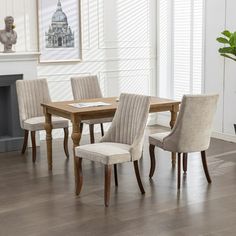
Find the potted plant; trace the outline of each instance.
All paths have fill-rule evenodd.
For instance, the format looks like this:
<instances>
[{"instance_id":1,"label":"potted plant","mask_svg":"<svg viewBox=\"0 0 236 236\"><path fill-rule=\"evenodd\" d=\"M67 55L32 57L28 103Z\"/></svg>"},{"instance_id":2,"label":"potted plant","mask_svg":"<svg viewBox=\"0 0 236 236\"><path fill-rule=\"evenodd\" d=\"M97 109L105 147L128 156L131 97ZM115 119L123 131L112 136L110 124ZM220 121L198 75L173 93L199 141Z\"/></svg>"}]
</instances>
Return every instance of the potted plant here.
<instances>
[{"instance_id":1,"label":"potted plant","mask_svg":"<svg viewBox=\"0 0 236 236\"><path fill-rule=\"evenodd\" d=\"M224 37L218 37L216 40L220 43L224 44L224 47L219 48L218 52L219 50L220 55L230 59L236 61L236 32L231 32L227 30L226 30L221 33ZM234 129L236 134L236 124L234 124Z\"/></svg>"},{"instance_id":2,"label":"potted plant","mask_svg":"<svg viewBox=\"0 0 236 236\"><path fill-rule=\"evenodd\" d=\"M236 32L231 32L227 30L226 30L221 33L224 37L218 37L216 40L220 43L224 43L222 44L226 45L218 50L220 54L220 55L233 60L236 61Z\"/></svg>"}]
</instances>

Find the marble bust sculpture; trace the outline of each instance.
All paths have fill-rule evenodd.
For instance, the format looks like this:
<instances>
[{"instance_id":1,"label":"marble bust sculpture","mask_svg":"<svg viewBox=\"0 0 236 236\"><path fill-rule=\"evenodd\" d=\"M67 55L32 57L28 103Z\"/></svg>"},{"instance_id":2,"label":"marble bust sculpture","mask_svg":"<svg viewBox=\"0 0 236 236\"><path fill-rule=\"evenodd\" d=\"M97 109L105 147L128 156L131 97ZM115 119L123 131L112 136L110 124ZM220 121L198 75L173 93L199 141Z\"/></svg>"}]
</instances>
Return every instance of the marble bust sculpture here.
<instances>
[{"instance_id":1,"label":"marble bust sculpture","mask_svg":"<svg viewBox=\"0 0 236 236\"><path fill-rule=\"evenodd\" d=\"M8 16L4 19L5 21L5 28L4 30L0 30L0 41L4 46L4 53L8 53L15 52L12 49L12 45L17 43L17 33L13 30L14 26L13 27L14 19L12 16Z\"/></svg>"}]
</instances>

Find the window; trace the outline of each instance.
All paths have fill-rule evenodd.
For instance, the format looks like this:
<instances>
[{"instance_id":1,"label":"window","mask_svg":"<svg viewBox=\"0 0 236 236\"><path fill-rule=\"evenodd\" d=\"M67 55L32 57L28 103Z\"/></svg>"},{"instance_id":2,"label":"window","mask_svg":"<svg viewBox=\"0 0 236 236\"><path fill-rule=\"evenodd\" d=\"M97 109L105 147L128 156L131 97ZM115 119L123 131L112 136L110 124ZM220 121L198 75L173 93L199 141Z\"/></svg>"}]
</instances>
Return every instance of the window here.
<instances>
[{"instance_id":1,"label":"window","mask_svg":"<svg viewBox=\"0 0 236 236\"><path fill-rule=\"evenodd\" d=\"M203 66L203 0L160 0L159 11L159 95L163 97L171 97L180 100L183 94L190 94L201 93L202 88Z\"/></svg>"}]
</instances>

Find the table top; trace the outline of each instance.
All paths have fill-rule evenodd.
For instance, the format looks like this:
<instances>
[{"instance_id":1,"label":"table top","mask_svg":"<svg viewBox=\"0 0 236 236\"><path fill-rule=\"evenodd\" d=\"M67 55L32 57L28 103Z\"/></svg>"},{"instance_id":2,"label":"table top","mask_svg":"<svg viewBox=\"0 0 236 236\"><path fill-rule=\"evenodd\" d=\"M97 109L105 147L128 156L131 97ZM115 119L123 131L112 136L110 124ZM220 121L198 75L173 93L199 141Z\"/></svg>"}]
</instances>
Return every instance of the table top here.
<instances>
[{"instance_id":1,"label":"table top","mask_svg":"<svg viewBox=\"0 0 236 236\"><path fill-rule=\"evenodd\" d=\"M68 115L75 114L82 116L92 115L96 115L100 114L101 118L102 117L106 114L110 114L115 113L116 110L119 102L117 101L117 97L103 97L105 98L87 99L80 100L64 101L56 102L44 103L40 104L45 108L46 108L48 113L58 115L63 113ZM180 101L155 97L152 97L151 100L150 108L150 112L163 111L165 111L170 110L173 105L175 106L179 106L180 102ZM84 103L86 102L103 102L108 103L111 105L93 107L77 108L70 105L68 104L79 103Z\"/></svg>"}]
</instances>

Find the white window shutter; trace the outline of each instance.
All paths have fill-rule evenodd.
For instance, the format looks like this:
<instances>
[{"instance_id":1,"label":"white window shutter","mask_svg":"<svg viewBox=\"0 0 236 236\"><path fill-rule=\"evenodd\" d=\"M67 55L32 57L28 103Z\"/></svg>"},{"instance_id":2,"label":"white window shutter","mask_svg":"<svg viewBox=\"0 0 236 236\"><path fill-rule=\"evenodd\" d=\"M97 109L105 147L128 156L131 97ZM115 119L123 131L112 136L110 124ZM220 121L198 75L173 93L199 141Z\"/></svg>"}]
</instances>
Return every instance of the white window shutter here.
<instances>
[{"instance_id":1,"label":"white window shutter","mask_svg":"<svg viewBox=\"0 0 236 236\"><path fill-rule=\"evenodd\" d=\"M203 49L203 0L160 0L159 14L160 18L159 22L160 26L159 36L159 72L160 84L159 82L160 90L160 96L163 94L169 95L176 99L181 99L182 95L185 94L201 93L202 81ZM163 81L169 81L169 86L167 87L168 83Z\"/></svg>"}]
</instances>

